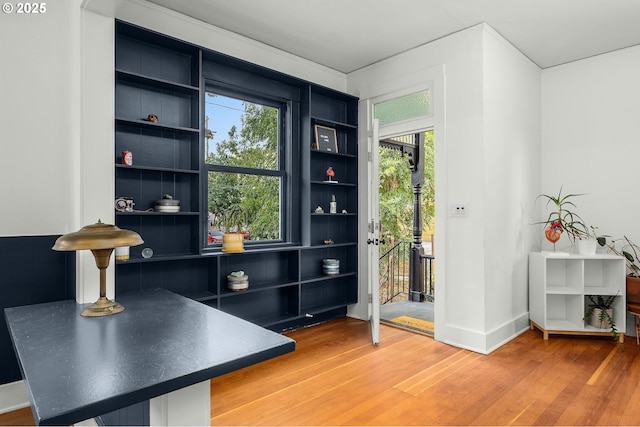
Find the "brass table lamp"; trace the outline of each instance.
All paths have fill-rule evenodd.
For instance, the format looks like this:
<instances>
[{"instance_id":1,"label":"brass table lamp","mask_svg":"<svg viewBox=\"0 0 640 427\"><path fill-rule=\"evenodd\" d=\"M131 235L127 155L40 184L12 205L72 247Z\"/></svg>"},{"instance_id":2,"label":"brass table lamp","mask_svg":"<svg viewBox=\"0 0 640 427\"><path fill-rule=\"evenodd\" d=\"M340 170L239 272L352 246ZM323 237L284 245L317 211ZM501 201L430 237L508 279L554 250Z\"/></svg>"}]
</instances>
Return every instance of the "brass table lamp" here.
<instances>
[{"instance_id":1,"label":"brass table lamp","mask_svg":"<svg viewBox=\"0 0 640 427\"><path fill-rule=\"evenodd\" d=\"M52 249L62 251L91 250L100 273L100 297L95 303L87 307L81 312L82 316L92 317L109 315L118 313L124 310L123 306L116 302L106 298L106 269L109 264L111 254L116 247L132 246L141 245L143 241L139 234L133 231L121 229L114 225L104 224L99 219L96 224L86 226L76 232L65 234L57 239Z\"/></svg>"}]
</instances>

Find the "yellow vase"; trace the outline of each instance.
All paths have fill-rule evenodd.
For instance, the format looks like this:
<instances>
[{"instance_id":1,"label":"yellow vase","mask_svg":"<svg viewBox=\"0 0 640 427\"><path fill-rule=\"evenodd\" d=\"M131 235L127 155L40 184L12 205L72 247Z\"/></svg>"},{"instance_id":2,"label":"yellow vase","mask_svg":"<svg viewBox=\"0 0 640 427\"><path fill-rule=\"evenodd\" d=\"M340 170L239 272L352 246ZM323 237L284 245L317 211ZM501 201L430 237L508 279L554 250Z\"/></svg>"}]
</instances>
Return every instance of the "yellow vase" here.
<instances>
[{"instance_id":1,"label":"yellow vase","mask_svg":"<svg viewBox=\"0 0 640 427\"><path fill-rule=\"evenodd\" d=\"M243 240L244 236L238 233L228 233L223 235L222 251L226 253L240 253L244 252Z\"/></svg>"}]
</instances>

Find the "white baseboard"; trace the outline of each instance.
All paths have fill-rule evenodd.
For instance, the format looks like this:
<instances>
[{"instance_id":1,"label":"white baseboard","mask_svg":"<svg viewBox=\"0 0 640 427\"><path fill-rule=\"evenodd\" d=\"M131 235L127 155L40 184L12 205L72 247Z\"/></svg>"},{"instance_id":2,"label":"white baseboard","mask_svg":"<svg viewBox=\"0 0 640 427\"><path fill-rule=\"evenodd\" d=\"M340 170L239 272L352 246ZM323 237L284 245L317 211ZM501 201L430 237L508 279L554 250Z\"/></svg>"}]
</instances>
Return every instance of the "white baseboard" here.
<instances>
[{"instance_id":1,"label":"white baseboard","mask_svg":"<svg viewBox=\"0 0 640 427\"><path fill-rule=\"evenodd\" d=\"M11 383L5 384L0 384L0 413L4 413L30 406L29 400L27 394L26 388L23 381L19 381Z\"/></svg>"},{"instance_id":2,"label":"white baseboard","mask_svg":"<svg viewBox=\"0 0 640 427\"><path fill-rule=\"evenodd\" d=\"M450 345L487 355L524 332L529 329L529 313L527 312L516 317L488 332L484 332L450 325L446 325L442 330L443 334L435 338ZM442 339L443 336L447 338Z\"/></svg>"}]
</instances>

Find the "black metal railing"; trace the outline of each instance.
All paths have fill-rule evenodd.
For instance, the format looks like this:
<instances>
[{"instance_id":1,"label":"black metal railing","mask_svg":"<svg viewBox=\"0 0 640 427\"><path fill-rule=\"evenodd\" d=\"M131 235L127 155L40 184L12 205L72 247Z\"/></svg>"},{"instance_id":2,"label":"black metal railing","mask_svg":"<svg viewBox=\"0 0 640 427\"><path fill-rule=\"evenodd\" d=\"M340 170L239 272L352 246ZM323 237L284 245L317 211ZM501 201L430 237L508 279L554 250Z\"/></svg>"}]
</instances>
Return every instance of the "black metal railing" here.
<instances>
[{"instance_id":1,"label":"black metal railing","mask_svg":"<svg viewBox=\"0 0 640 427\"><path fill-rule=\"evenodd\" d=\"M409 264L410 242L399 242L386 252L379 257L379 284L380 304L401 300L405 300L409 290Z\"/></svg>"},{"instance_id":2,"label":"black metal railing","mask_svg":"<svg viewBox=\"0 0 640 427\"><path fill-rule=\"evenodd\" d=\"M379 284L380 304L391 302L406 300L409 294L410 274L409 263L412 242L399 242L386 252L379 257ZM434 265L435 256L429 255L421 255L420 260L422 275L423 279L420 284L420 300L434 301L435 288Z\"/></svg>"},{"instance_id":3,"label":"black metal railing","mask_svg":"<svg viewBox=\"0 0 640 427\"><path fill-rule=\"evenodd\" d=\"M421 285L422 287L420 291L421 295L421 300L426 300L432 302L434 301L435 293L435 284L434 267L435 257L432 255L426 255L422 254L420 257L420 261L421 265L423 279Z\"/></svg>"}]
</instances>

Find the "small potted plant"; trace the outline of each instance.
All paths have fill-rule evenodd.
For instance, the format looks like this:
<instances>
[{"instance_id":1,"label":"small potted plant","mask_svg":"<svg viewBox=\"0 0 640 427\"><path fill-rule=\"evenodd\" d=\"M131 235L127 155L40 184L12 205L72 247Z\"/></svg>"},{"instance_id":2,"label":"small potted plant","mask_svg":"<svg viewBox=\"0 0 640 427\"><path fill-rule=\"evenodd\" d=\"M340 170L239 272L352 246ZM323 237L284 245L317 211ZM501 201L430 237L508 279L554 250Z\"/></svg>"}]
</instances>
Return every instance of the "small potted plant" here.
<instances>
[{"instance_id":1,"label":"small potted plant","mask_svg":"<svg viewBox=\"0 0 640 427\"><path fill-rule=\"evenodd\" d=\"M228 253L240 253L244 252L244 236L242 226L245 222L245 214L241 205L232 205L220 213L220 217L219 222L225 233L222 240L222 251Z\"/></svg>"},{"instance_id":2,"label":"small potted plant","mask_svg":"<svg viewBox=\"0 0 640 427\"><path fill-rule=\"evenodd\" d=\"M586 313L584 319L589 325L601 329L610 329L612 336L616 342L619 342L619 336L613 316L613 304L618 294L605 296L599 295L589 295L588 297L591 304L588 308Z\"/></svg>"},{"instance_id":3,"label":"small potted plant","mask_svg":"<svg viewBox=\"0 0 640 427\"><path fill-rule=\"evenodd\" d=\"M555 252L555 244L560 238L564 231L573 246L578 242L592 238L592 236L585 222L574 210L576 206L573 200L584 194L570 194L562 195L562 186L557 195L540 194L536 199L541 199L546 200L546 206L552 205L554 209L548 214L547 219L536 224L546 224L545 236L554 246Z\"/></svg>"}]
</instances>

